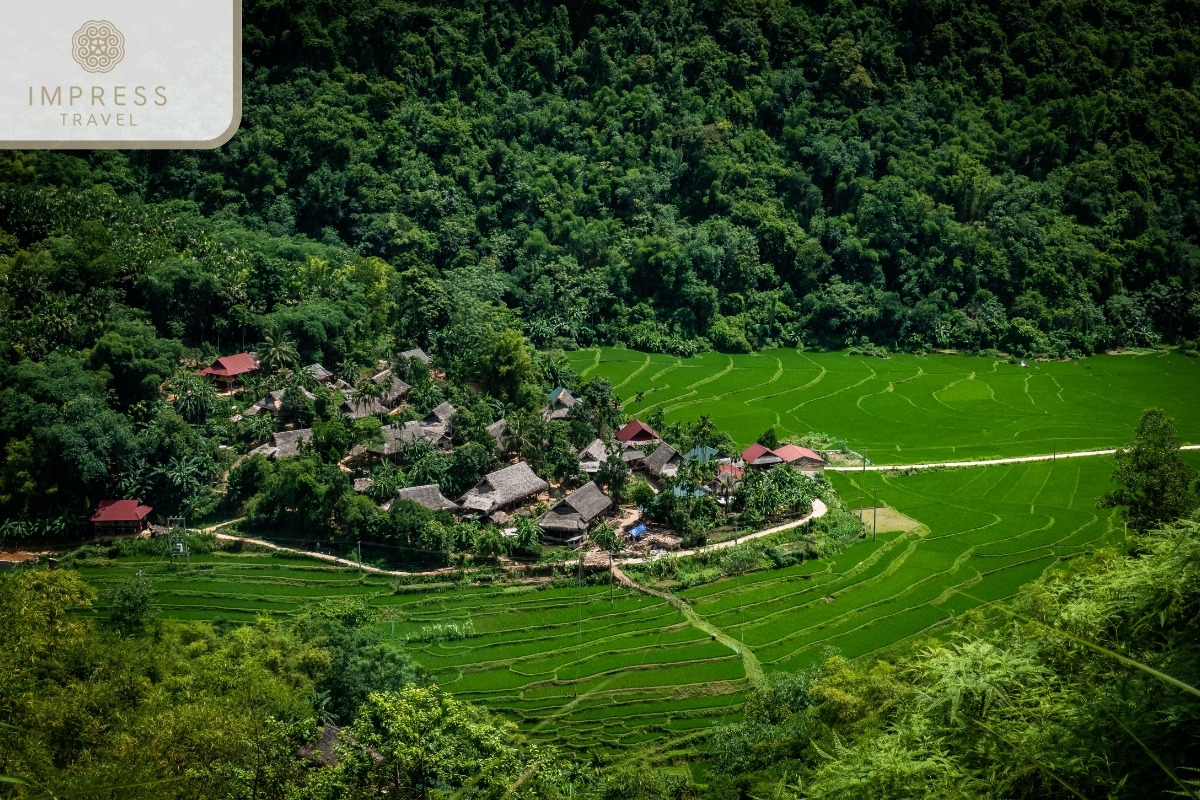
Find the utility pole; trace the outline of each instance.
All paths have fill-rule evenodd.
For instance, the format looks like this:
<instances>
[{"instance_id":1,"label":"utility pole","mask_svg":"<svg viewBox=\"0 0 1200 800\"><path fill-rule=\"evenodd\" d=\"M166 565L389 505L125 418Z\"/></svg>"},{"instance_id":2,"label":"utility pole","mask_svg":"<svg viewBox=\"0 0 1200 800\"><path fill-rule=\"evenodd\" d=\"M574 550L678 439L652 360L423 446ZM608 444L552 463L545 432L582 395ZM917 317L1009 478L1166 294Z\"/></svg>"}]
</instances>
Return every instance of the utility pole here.
<instances>
[{"instance_id":1,"label":"utility pole","mask_svg":"<svg viewBox=\"0 0 1200 800\"><path fill-rule=\"evenodd\" d=\"M610 607L614 606L613 589L613 583L614 579L613 568L613 554L611 550L608 552L610 559Z\"/></svg>"},{"instance_id":2,"label":"utility pole","mask_svg":"<svg viewBox=\"0 0 1200 800\"><path fill-rule=\"evenodd\" d=\"M360 570L360 574L363 570L362 560L361 543L361 538L359 538L357 542L357 549L358 563Z\"/></svg>"},{"instance_id":3,"label":"utility pole","mask_svg":"<svg viewBox=\"0 0 1200 800\"><path fill-rule=\"evenodd\" d=\"M873 495L873 541L875 541L877 534L877 510L878 506L877 501L877 487L872 487Z\"/></svg>"},{"instance_id":4,"label":"utility pole","mask_svg":"<svg viewBox=\"0 0 1200 800\"><path fill-rule=\"evenodd\" d=\"M860 521L865 521L864 511L865 505L865 500L863 490L863 481L865 481L865 468L866 464L865 447L864 450L864 454L859 454L862 461L862 467L860 481L859 485L860 489Z\"/></svg>"}]
</instances>

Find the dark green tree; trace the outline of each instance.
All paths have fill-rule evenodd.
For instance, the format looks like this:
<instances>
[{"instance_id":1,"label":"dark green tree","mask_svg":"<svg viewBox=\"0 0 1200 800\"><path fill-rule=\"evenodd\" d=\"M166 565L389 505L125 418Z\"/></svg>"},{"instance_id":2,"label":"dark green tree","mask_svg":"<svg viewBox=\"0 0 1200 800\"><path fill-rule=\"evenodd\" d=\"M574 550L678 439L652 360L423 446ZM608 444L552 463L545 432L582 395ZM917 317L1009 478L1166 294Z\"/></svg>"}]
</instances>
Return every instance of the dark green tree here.
<instances>
[{"instance_id":1,"label":"dark green tree","mask_svg":"<svg viewBox=\"0 0 1200 800\"><path fill-rule=\"evenodd\" d=\"M1200 495L1196 492L1197 472L1184 461L1179 450L1180 444L1175 432L1173 420L1159 408L1145 411L1132 441L1113 456L1118 465L1110 479L1120 486L1097 500L1100 507L1121 507L1128 525L1141 533L1158 525L1185 516L1200 505Z\"/></svg>"}]
</instances>

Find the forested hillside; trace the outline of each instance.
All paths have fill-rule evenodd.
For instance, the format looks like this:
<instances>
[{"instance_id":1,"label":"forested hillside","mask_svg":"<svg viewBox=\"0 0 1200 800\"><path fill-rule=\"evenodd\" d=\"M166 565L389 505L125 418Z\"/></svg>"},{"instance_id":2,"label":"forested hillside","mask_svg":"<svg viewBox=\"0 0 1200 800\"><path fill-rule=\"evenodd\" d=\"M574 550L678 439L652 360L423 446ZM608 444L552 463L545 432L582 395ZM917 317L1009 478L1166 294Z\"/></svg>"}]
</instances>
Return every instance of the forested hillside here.
<instances>
[{"instance_id":1,"label":"forested hillside","mask_svg":"<svg viewBox=\"0 0 1200 800\"><path fill-rule=\"evenodd\" d=\"M152 202L186 197L202 209L281 236L297 233L397 265L410 288L424 281L482 282L516 311L536 346L613 343L675 353L800 343L840 346L864 336L876 344L971 347L1058 354L1192 338L1200 329L1200 208L1197 92L1200 9L1195 2L956 3L931 0L813 3L771 2L408 3L246 2L246 108L241 133L219 151L94 155L92 178ZM401 334L430 347L453 315L454 302L438 292L400 320ZM228 317L238 298L224 285L214 298L214 312Z\"/></svg>"}]
</instances>

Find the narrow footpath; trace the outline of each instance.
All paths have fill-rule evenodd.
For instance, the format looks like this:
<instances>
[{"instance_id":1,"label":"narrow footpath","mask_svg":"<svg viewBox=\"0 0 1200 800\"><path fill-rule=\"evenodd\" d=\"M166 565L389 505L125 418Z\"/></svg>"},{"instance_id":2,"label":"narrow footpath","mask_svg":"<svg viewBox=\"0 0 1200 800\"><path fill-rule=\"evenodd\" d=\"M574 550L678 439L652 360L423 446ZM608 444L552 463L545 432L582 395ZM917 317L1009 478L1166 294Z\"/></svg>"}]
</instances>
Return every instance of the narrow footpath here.
<instances>
[{"instance_id":1,"label":"narrow footpath","mask_svg":"<svg viewBox=\"0 0 1200 800\"><path fill-rule=\"evenodd\" d=\"M729 636L721 629L701 618L683 599L669 593L661 592L641 585L630 579L615 563L612 568L613 575L619 583L627 588L665 600L681 611L692 625L709 634L740 656L743 661L749 683L756 687L762 685L764 677L762 667L755 654L740 641Z\"/></svg>"},{"instance_id":2,"label":"narrow footpath","mask_svg":"<svg viewBox=\"0 0 1200 800\"><path fill-rule=\"evenodd\" d=\"M694 555L700 552L706 552L735 546L748 541L800 526L813 519L823 517L829 510L823 501L816 499L813 503L813 509L808 515L796 520L734 539L695 549L672 551L670 555L681 557ZM655 560L664 556L654 556L650 557L632 557L615 559L623 564L636 564Z\"/></svg>"},{"instance_id":3,"label":"narrow footpath","mask_svg":"<svg viewBox=\"0 0 1200 800\"><path fill-rule=\"evenodd\" d=\"M904 470L937 467L973 467L1042 461L1050 461L1060 459L1114 455L1118 449L1105 449L1101 450L1084 451L982 460L907 464L886 464L832 466L826 467L827 471L851 472ZM1200 450L1200 445L1183 445L1179 450Z\"/></svg>"}]
</instances>

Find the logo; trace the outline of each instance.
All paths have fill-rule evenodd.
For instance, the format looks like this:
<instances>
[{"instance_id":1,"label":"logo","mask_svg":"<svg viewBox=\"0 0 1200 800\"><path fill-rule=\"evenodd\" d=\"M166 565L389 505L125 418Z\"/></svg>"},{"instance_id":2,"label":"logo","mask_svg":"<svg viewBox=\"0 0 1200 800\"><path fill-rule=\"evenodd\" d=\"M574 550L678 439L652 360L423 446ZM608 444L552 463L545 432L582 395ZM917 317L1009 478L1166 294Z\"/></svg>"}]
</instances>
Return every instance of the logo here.
<instances>
[{"instance_id":1,"label":"logo","mask_svg":"<svg viewBox=\"0 0 1200 800\"><path fill-rule=\"evenodd\" d=\"M72 57L88 73L106 73L112 70L123 58L125 54L123 35L110 21L87 21L72 37Z\"/></svg>"}]
</instances>

